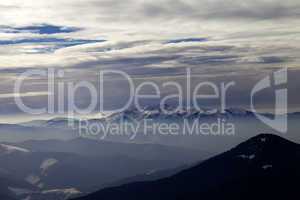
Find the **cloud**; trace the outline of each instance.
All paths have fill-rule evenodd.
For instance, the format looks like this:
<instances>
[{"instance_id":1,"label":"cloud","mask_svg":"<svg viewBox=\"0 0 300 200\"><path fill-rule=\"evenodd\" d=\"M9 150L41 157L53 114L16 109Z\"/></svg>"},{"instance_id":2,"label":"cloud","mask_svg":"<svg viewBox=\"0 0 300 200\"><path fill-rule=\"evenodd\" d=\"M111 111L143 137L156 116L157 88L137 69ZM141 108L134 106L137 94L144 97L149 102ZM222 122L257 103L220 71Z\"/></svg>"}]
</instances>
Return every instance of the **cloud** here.
<instances>
[{"instance_id":1,"label":"cloud","mask_svg":"<svg viewBox=\"0 0 300 200\"><path fill-rule=\"evenodd\" d=\"M185 38L183 39L176 39L167 41L166 43L169 44L176 43L174 44L178 43L182 43L195 42L203 42L208 41L208 38Z\"/></svg>"},{"instance_id":2,"label":"cloud","mask_svg":"<svg viewBox=\"0 0 300 200\"><path fill-rule=\"evenodd\" d=\"M148 20L165 19L172 19L175 21L178 19L201 20L213 20L217 19L226 20L247 20L251 19L254 20L261 19L263 20L268 19L295 18L299 17L300 3L296 0L289 0L285 1L277 0L255 0L251 1L233 0L214 0L216 1L204 0L200 1L196 0L165 0L143 1L126 0L121 2L114 0L108 1L91 1L91 5L98 9L100 9L104 16L99 15L99 19L112 20L113 16L115 20L125 21L130 20L138 21L146 19ZM105 15L110 12L111 13L110 17ZM87 3L83 6L89 6ZM134 13L134 16L129 14Z\"/></svg>"},{"instance_id":3,"label":"cloud","mask_svg":"<svg viewBox=\"0 0 300 200\"><path fill-rule=\"evenodd\" d=\"M276 63L284 63L290 60L290 58L288 57L272 56L264 56L260 58L263 63L271 63L269 64Z\"/></svg>"},{"instance_id":4,"label":"cloud","mask_svg":"<svg viewBox=\"0 0 300 200\"><path fill-rule=\"evenodd\" d=\"M208 55L206 56L199 56L187 57L181 60L180 59L180 63L187 65L194 65L198 66L204 64L217 64L222 65L227 64L231 64L235 63L239 56L235 55L214 55L208 56Z\"/></svg>"},{"instance_id":5,"label":"cloud","mask_svg":"<svg viewBox=\"0 0 300 200\"><path fill-rule=\"evenodd\" d=\"M0 10L6 11L9 10L21 8L17 5L0 5Z\"/></svg>"},{"instance_id":6,"label":"cloud","mask_svg":"<svg viewBox=\"0 0 300 200\"><path fill-rule=\"evenodd\" d=\"M145 0L141 1L133 0L53 0L49 1L23 0L2 0L0 8L1 12L0 19L2 26L0 26L0 79L7 74L17 77L22 72L32 69L54 67L65 69L68 74L64 81L80 80L97 81L97 71L104 69L120 69L141 79L148 79L149 77L166 78L183 75L187 67L192 68L194 75L225 78L233 74L243 77L241 82L249 82L249 73L263 74L267 71L275 69L284 65L289 67L299 68L300 36L299 20L300 2L296 0L255 0L251 1L237 0ZM11 85L2 85L0 91L13 86ZM46 84L38 82L34 84ZM114 96L113 100L119 99ZM4 92L8 94L13 92Z\"/></svg>"},{"instance_id":7,"label":"cloud","mask_svg":"<svg viewBox=\"0 0 300 200\"><path fill-rule=\"evenodd\" d=\"M55 38L26 38L26 39L6 40L0 40L0 46L15 45L32 45L32 49L29 49L28 53L44 53L53 52L59 49L69 47L93 43L98 43L106 41L104 40L89 40L75 39ZM42 44L45 45L41 47L37 47L33 46L33 45Z\"/></svg>"},{"instance_id":8,"label":"cloud","mask_svg":"<svg viewBox=\"0 0 300 200\"><path fill-rule=\"evenodd\" d=\"M78 45L92 43L103 42L106 40L91 40L71 39L53 38L29 38L27 39L9 40L0 40L0 45L8 45L19 44L23 44L42 43L52 43L63 44L63 46L74 46Z\"/></svg>"},{"instance_id":9,"label":"cloud","mask_svg":"<svg viewBox=\"0 0 300 200\"><path fill-rule=\"evenodd\" d=\"M26 32L40 34L52 34L65 33L69 33L76 32L82 30L81 28L71 27L60 26L54 25L44 24L40 24L42 25L34 25L30 26L16 27L4 26L0 27L0 32L9 33L22 33Z\"/></svg>"}]
</instances>

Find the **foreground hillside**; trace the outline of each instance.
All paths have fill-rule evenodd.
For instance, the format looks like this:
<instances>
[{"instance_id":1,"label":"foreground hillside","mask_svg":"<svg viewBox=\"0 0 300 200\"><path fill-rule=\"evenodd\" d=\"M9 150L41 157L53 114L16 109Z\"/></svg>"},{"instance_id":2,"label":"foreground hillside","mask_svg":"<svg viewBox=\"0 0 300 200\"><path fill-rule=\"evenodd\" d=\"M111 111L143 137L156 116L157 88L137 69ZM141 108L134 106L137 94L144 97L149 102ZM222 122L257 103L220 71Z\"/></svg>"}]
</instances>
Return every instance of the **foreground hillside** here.
<instances>
[{"instance_id":1,"label":"foreground hillside","mask_svg":"<svg viewBox=\"0 0 300 200\"><path fill-rule=\"evenodd\" d=\"M112 200L149 200L158 199L169 200L180 199L184 200L213 199L290 199L298 196L298 183L300 176L300 145L296 144L274 135L262 134L251 139L241 144L229 151L208 160L192 168L183 171L173 176L159 180L150 182L138 182L102 190L76 200L103 200L107 199Z\"/></svg>"}]
</instances>

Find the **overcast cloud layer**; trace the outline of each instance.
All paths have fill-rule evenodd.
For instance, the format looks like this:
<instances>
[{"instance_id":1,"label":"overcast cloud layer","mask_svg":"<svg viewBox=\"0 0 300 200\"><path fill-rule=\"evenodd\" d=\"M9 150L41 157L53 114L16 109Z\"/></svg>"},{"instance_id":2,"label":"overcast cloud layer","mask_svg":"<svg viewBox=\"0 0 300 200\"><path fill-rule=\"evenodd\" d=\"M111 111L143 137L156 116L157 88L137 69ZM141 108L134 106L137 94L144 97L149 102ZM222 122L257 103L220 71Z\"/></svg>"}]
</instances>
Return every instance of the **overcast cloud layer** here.
<instances>
[{"instance_id":1,"label":"overcast cloud layer","mask_svg":"<svg viewBox=\"0 0 300 200\"><path fill-rule=\"evenodd\" d=\"M287 66L292 71L289 86L291 93L290 104L298 108L299 96L295 91L300 82L295 74L299 75L300 31L300 0L248 0L124 0L2 0L0 4L0 92L1 112L6 113L16 112L11 102L13 83L18 75L28 69L52 67L68 69L64 81L75 80L89 80L93 82L97 82L96 72L100 69L120 69L132 75L149 80L155 78L161 79L181 76L187 67L191 68L195 75L212 78L216 81L234 79L239 79L241 89L232 94L234 104L240 105L247 104L243 98L242 91L248 91L253 83L271 71ZM25 87L24 92L31 93L26 98L31 102L38 104L45 100L45 79L33 80ZM264 99L262 104L267 104L268 100Z\"/></svg>"}]
</instances>

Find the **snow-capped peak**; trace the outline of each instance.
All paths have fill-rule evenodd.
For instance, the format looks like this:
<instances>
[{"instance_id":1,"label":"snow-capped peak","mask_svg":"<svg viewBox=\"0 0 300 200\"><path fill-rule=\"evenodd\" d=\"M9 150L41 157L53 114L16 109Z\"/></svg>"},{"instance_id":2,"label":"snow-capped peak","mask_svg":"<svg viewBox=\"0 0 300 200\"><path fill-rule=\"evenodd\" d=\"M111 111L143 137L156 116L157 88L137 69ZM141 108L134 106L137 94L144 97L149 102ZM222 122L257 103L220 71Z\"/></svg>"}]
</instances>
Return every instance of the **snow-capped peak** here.
<instances>
[{"instance_id":1,"label":"snow-capped peak","mask_svg":"<svg viewBox=\"0 0 300 200\"><path fill-rule=\"evenodd\" d=\"M173 107L168 105L163 108L159 107L161 106L155 107L146 107L141 110L139 110L135 108L129 109L123 112L118 113L114 113L107 118L111 121L112 120L121 119L119 118L128 119L133 119L156 118L165 118L174 117L193 118L198 117L198 118L211 116L212 117L246 117L251 116L254 114L252 112L242 108L230 108L226 109L223 111L216 109L211 109L205 108L201 109L187 108L183 108Z\"/></svg>"}]
</instances>

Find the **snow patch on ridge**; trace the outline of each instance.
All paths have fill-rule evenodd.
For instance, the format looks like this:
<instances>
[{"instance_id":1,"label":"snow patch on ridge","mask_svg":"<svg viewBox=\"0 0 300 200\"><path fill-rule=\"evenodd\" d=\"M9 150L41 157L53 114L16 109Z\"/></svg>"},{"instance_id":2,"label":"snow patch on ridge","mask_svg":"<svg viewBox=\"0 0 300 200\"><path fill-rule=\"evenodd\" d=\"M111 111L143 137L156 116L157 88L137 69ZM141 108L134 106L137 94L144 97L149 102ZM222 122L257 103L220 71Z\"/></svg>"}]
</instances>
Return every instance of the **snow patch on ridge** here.
<instances>
[{"instance_id":1,"label":"snow patch on ridge","mask_svg":"<svg viewBox=\"0 0 300 200\"><path fill-rule=\"evenodd\" d=\"M253 159L257 156L254 154L250 155L240 155L237 157L244 159L254 160Z\"/></svg>"},{"instance_id":2,"label":"snow patch on ridge","mask_svg":"<svg viewBox=\"0 0 300 200\"><path fill-rule=\"evenodd\" d=\"M51 167L58 163L58 160L57 160L53 158L49 158L49 159L43 161L40 167L41 171L42 169L42 174L43 174L45 175L47 170Z\"/></svg>"}]
</instances>

